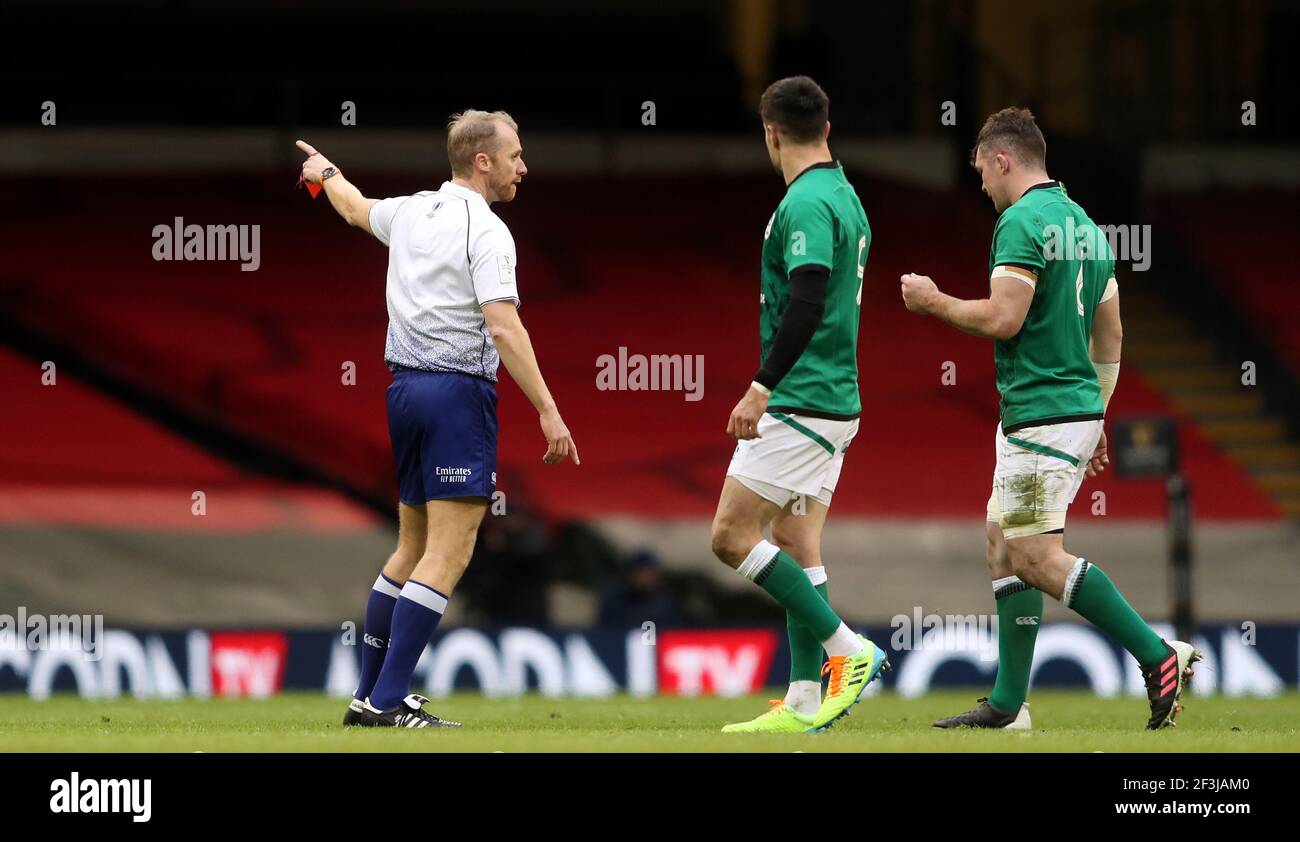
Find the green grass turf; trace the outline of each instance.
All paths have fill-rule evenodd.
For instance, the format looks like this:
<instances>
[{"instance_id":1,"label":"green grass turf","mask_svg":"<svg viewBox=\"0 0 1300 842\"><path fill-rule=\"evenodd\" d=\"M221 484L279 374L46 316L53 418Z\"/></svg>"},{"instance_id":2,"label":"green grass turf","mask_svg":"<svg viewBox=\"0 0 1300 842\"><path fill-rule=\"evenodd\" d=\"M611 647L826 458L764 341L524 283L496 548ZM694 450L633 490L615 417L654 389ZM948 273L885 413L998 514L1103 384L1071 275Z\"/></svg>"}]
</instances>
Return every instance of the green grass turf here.
<instances>
[{"instance_id":1,"label":"green grass turf","mask_svg":"<svg viewBox=\"0 0 1300 842\"><path fill-rule=\"evenodd\" d=\"M890 693L864 700L829 733L814 735L721 735L722 724L749 718L766 709L765 695L745 699L671 698L552 699L534 696L498 700L463 693L429 703L428 710L467 724L460 731L345 729L340 724L346 702L316 694L289 694L265 700L87 701L68 696L37 702L18 695L0 695L0 751L77 752L107 751L242 752L388 751L562 752L789 751L922 752L969 751L1246 751L1300 751L1300 694L1293 692L1273 699L1187 698L1177 728L1147 733L1144 698L1098 699L1084 692L1035 692L1031 704L1033 732L947 732L931 728L932 720L973 707L974 692L941 692L908 701Z\"/></svg>"}]
</instances>

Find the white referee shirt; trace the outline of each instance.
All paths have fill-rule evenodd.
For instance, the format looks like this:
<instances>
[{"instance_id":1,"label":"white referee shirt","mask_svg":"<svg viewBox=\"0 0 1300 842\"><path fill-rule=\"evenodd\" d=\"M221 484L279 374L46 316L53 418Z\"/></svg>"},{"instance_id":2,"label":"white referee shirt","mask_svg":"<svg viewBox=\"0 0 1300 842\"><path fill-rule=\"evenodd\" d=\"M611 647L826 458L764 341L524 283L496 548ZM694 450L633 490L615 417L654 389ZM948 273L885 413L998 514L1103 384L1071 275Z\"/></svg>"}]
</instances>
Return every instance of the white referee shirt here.
<instances>
[{"instance_id":1,"label":"white referee shirt","mask_svg":"<svg viewBox=\"0 0 1300 842\"><path fill-rule=\"evenodd\" d=\"M369 211L369 225L373 235L390 248L386 291L389 320L385 354L387 363L423 370L463 372L496 382L499 357L489 335L481 307L489 302L509 300L519 305L515 279L516 255L513 239L504 222L492 211L484 197L476 191L445 181L438 191L380 200Z\"/></svg>"}]
</instances>

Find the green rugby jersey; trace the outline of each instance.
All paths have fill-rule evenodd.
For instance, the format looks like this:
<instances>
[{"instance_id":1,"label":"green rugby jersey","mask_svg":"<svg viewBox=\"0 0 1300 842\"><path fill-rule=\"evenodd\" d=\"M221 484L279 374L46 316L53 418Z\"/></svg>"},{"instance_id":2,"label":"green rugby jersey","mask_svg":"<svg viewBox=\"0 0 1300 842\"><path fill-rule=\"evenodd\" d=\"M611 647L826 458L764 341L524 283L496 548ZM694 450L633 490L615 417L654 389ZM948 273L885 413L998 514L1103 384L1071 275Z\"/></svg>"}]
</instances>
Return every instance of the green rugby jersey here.
<instances>
[{"instance_id":1,"label":"green rugby jersey","mask_svg":"<svg viewBox=\"0 0 1300 842\"><path fill-rule=\"evenodd\" d=\"M1038 274L1032 301L1020 333L1008 340L995 340L996 383L1000 394L1000 413L1004 434L1023 427L1101 418L1103 411L1096 374L1088 349L1094 314L1109 279L1114 275L1114 256L1105 237L1080 206L1068 197L1063 185L1053 181L1034 186L1001 214L995 227L989 261L990 277L998 266L1020 266Z\"/></svg>"},{"instance_id":2,"label":"green rugby jersey","mask_svg":"<svg viewBox=\"0 0 1300 842\"><path fill-rule=\"evenodd\" d=\"M862 282L871 236L864 208L838 161L812 165L796 177L769 222L764 237L761 263L760 364L767 359L791 296L790 273L799 267L817 264L830 270L824 315L814 335L796 363L780 381L770 397L768 410L845 420L857 417L862 410L858 391L857 345Z\"/></svg>"}]
</instances>

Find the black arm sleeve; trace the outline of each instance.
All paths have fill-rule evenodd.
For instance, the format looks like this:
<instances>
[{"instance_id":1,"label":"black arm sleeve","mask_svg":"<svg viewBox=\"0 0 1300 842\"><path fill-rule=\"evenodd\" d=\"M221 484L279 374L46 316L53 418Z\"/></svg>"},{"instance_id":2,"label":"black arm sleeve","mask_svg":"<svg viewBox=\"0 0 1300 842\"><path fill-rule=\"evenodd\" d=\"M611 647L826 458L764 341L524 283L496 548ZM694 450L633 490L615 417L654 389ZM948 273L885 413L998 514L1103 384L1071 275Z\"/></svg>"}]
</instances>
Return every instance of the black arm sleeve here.
<instances>
[{"instance_id":1,"label":"black arm sleeve","mask_svg":"<svg viewBox=\"0 0 1300 842\"><path fill-rule=\"evenodd\" d=\"M753 380L772 390L795 364L806 349L821 322L825 309L830 270L821 265L806 265L795 269L790 275L791 299L783 315L780 327L766 358Z\"/></svg>"}]
</instances>

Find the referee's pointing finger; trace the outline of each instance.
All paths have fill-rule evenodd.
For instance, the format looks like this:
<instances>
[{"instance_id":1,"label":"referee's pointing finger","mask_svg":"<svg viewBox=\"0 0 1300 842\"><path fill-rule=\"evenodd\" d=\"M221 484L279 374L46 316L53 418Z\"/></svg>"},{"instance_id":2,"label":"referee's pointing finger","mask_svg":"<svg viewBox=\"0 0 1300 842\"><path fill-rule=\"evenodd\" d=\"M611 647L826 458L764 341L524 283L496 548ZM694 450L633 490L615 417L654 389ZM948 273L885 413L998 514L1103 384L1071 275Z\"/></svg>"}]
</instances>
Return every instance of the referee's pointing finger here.
<instances>
[{"instance_id":1,"label":"referee's pointing finger","mask_svg":"<svg viewBox=\"0 0 1300 842\"><path fill-rule=\"evenodd\" d=\"M318 154L316 149L304 141L300 139L296 141L296 146L302 151L310 156Z\"/></svg>"}]
</instances>

